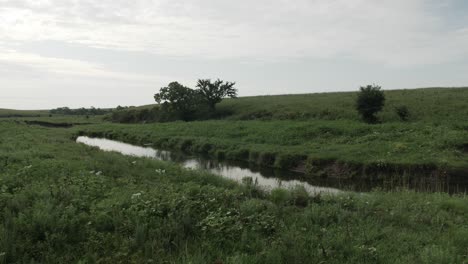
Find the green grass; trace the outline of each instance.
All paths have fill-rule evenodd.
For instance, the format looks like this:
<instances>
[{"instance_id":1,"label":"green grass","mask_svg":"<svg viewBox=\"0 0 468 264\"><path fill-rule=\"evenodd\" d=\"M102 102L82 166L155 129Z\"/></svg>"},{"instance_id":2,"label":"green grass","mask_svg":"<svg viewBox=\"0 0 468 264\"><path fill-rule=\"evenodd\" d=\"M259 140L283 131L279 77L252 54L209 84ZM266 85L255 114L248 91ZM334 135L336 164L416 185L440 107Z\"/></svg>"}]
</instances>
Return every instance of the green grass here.
<instances>
[{"instance_id":1,"label":"green grass","mask_svg":"<svg viewBox=\"0 0 468 264\"><path fill-rule=\"evenodd\" d=\"M95 124L102 123L103 121L103 116L101 115L89 116L88 117L81 115L53 115L51 116L47 115L45 116L37 117L33 117L15 118L16 120L23 121L38 121L50 123L64 123L80 125L81 124Z\"/></svg>"},{"instance_id":2,"label":"green grass","mask_svg":"<svg viewBox=\"0 0 468 264\"><path fill-rule=\"evenodd\" d=\"M0 118L17 117L37 117L49 115L47 110L20 110L4 109L0 109Z\"/></svg>"},{"instance_id":3,"label":"green grass","mask_svg":"<svg viewBox=\"0 0 468 264\"><path fill-rule=\"evenodd\" d=\"M7 119L9 118L21 121L40 121L54 123L73 123L77 124L84 123L101 123L104 116L94 116L92 115L87 117L82 115L51 115L48 110L20 110L4 109L0 109L0 119Z\"/></svg>"},{"instance_id":4,"label":"green grass","mask_svg":"<svg viewBox=\"0 0 468 264\"><path fill-rule=\"evenodd\" d=\"M246 120L257 119L272 120L295 119L346 120L360 120L355 108L356 92L337 92L333 93L301 94L287 95L242 97L235 99L225 99L218 106L218 111L232 114L226 118L233 120ZM408 108L410 113L410 121L441 122L468 121L468 88L427 88L423 89L397 90L389 90L385 91L386 100L384 110L378 115L383 122L400 121L394 108L405 104Z\"/></svg>"},{"instance_id":5,"label":"green grass","mask_svg":"<svg viewBox=\"0 0 468 264\"><path fill-rule=\"evenodd\" d=\"M466 196L450 196L446 194L427 194L404 191L387 193L375 192L363 195L346 193L336 196L308 197L301 188L291 192L276 189L269 195L249 185L242 185L202 172L185 170L174 164L110 153L75 143L71 139L75 129L53 129L1 121L0 126L0 239L0 263L270 263L468 263L468 202ZM143 127L149 130L157 129L155 125ZM183 127L173 127L172 134ZM165 169L164 175L155 171Z\"/></svg>"},{"instance_id":6,"label":"green grass","mask_svg":"<svg viewBox=\"0 0 468 264\"><path fill-rule=\"evenodd\" d=\"M224 99L217 107L219 116L229 120L349 120L356 121L360 119L355 109L355 102L358 92L333 92L331 93L294 94L263 96L240 97L235 99ZM403 105L408 107L410 114L409 121L440 122L468 121L468 108L466 103L468 99L468 87L461 88L429 88L394 90L384 90L386 98L384 110L378 115L382 122L389 122L400 121L394 109ZM146 105L133 109L149 109L155 105Z\"/></svg>"},{"instance_id":7,"label":"green grass","mask_svg":"<svg viewBox=\"0 0 468 264\"><path fill-rule=\"evenodd\" d=\"M349 177L353 173L362 173L357 176L366 176L361 172L364 166L369 174L395 170L401 174L401 169L420 174L427 174L434 170L468 170L468 154L460 147L468 142L468 123L441 124L429 124L424 122L402 123L398 122L370 125L361 122L340 120L328 121L220 121L182 122L138 125L104 124L77 128L82 134L112 138L132 143L141 144L152 143L156 146L166 149L178 149L236 160L244 160L263 165L289 169L299 166L309 165L318 169L322 166L329 167L338 164L342 167L349 167L349 170L342 170L340 177Z\"/></svg>"},{"instance_id":8,"label":"green grass","mask_svg":"<svg viewBox=\"0 0 468 264\"><path fill-rule=\"evenodd\" d=\"M218 106L218 116L225 116L219 120L211 121L161 123L144 125L128 125L106 124L83 129L83 134L110 137L132 143L152 143L160 148L179 149L237 160L242 160L273 167L301 170L319 176L355 177L379 177L379 173L400 175L408 172L413 176L445 175L447 170L450 174L459 175L466 174L468 170L468 153L466 149L468 142L468 88L426 88L409 90L385 90L386 104L379 116L382 124L368 125L361 121L354 107L357 93L353 92L245 97L223 100ZM408 122L400 121L395 109L399 106L407 106L410 114Z\"/></svg>"}]
</instances>

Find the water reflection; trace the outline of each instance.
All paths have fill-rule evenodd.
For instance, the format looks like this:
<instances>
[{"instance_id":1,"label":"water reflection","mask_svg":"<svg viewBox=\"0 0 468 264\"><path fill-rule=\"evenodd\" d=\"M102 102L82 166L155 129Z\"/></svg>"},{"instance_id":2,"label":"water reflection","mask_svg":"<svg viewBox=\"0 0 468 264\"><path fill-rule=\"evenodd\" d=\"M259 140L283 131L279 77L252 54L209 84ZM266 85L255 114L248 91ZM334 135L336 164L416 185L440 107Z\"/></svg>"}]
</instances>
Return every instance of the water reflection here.
<instances>
[{"instance_id":1,"label":"water reflection","mask_svg":"<svg viewBox=\"0 0 468 264\"><path fill-rule=\"evenodd\" d=\"M340 191L336 188L317 186L301 180L293 178L300 178L301 174L293 172L254 168L245 163L239 162L229 162L212 160L202 157L192 157L186 154L167 151L154 149L149 147L140 147L112 140L96 138L91 138L82 136L77 138L77 142L96 147L105 151L115 151L127 155L153 158L158 160L175 162L188 169L205 170L215 174L240 182L246 177L251 177L253 181L263 188L268 190L276 187L287 188L292 188L298 186L303 186L310 194L327 193L336 193Z\"/></svg>"}]
</instances>

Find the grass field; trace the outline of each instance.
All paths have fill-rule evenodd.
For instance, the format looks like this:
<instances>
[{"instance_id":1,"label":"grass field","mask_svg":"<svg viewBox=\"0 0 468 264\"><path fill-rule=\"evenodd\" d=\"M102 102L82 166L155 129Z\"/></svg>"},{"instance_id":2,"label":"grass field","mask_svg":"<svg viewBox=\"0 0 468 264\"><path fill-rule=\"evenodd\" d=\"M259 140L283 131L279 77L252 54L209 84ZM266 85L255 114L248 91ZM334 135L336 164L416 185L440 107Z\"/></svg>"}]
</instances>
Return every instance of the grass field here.
<instances>
[{"instance_id":1,"label":"grass field","mask_svg":"<svg viewBox=\"0 0 468 264\"><path fill-rule=\"evenodd\" d=\"M49 115L47 110L20 110L4 109L0 109L0 118L19 117L37 117Z\"/></svg>"},{"instance_id":2,"label":"grass field","mask_svg":"<svg viewBox=\"0 0 468 264\"><path fill-rule=\"evenodd\" d=\"M202 172L185 170L174 164L104 152L71 141L76 129L63 129L29 126L11 121L0 121L0 259L0 263L283 263L466 263L468 259L468 197L408 192L375 192L363 195L346 193L336 196L308 197L301 188L290 192L282 190L265 193L250 185L240 185Z\"/></svg>"},{"instance_id":3,"label":"grass field","mask_svg":"<svg viewBox=\"0 0 468 264\"><path fill-rule=\"evenodd\" d=\"M229 113L228 119L246 120L257 119L269 120L298 119L341 120L360 120L355 108L356 92L339 92L335 93L304 94L269 96L242 97L235 99L226 99L217 106L220 112ZM385 90L386 101L384 109L379 116L383 122L389 122L400 121L394 110L397 106L406 105L410 112L410 121L441 122L468 121L468 88L425 88L425 89Z\"/></svg>"},{"instance_id":4,"label":"grass field","mask_svg":"<svg viewBox=\"0 0 468 264\"><path fill-rule=\"evenodd\" d=\"M0 110L0 114L14 118L0 118L0 263L327 263L468 263L468 203L466 194L419 193L401 189L385 192L378 190L364 194L343 192L335 196L323 195L311 197L302 189L263 191L248 182L240 184L200 171L186 170L176 164L106 152L75 143L73 139L79 134L109 138L137 144L150 144L165 149L177 149L223 159L242 160L265 166L301 170L310 177L365 178L378 178L386 174L408 177L430 177L467 176L468 166L468 88L458 89L430 89L387 91L387 104L380 116L382 124L369 125L360 121L354 109L355 93L339 93L253 97L225 100L218 107L222 120L144 124L116 124L103 121L101 117L32 115L39 112ZM399 121L393 107L406 104L412 114L408 123ZM73 126L57 127L53 124L67 124Z\"/></svg>"}]
</instances>

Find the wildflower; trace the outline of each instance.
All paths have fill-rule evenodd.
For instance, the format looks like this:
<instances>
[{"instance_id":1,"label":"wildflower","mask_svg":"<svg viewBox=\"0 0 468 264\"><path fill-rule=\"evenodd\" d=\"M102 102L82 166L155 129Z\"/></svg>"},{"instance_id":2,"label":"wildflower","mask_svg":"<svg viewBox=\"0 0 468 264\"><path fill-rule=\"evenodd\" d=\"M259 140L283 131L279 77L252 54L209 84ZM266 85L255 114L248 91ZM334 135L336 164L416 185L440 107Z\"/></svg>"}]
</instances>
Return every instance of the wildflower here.
<instances>
[{"instance_id":1,"label":"wildflower","mask_svg":"<svg viewBox=\"0 0 468 264\"><path fill-rule=\"evenodd\" d=\"M138 161L134 161L131 163L135 165L137 162Z\"/></svg>"},{"instance_id":2,"label":"wildflower","mask_svg":"<svg viewBox=\"0 0 468 264\"><path fill-rule=\"evenodd\" d=\"M32 168L32 165L28 165L30 166L26 166L23 168L28 169Z\"/></svg>"},{"instance_id":3,"label":"wildflower","mask_svg":"<svg viewBox=\"0 0 468 264\"><path fill-rule=\"evenodd\" d=\"M94 174L97 176L98 176L102 175L102 171L99 171Z\"/></svg>"},{"instance_id":4,"label":"wildflower","mask_svg":"<svg viewBox=\"0 0 468 264\"><path fill-rule=\"evenodd\" d=\"M131 199L135 199L140 197L141 195L140 191L139 193L132 194Z\"/></svg>"}]
</instances>

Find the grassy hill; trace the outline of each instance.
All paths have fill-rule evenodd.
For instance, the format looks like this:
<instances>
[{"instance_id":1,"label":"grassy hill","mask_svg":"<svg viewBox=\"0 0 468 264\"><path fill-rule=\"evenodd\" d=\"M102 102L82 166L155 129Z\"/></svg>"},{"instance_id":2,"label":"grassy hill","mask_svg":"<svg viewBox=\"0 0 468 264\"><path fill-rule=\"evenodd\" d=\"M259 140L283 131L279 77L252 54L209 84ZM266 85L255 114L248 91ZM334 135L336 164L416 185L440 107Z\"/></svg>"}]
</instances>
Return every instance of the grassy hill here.
<instances>
[{"instance_id":1,"label":"grassy hill","mask_svg":"<svg viewBox=\"0 0 468 264\"><path fill-rule=\"evenodd\" d=\"M235 99L226 99L218 105L218 111L229 114L228 119L248 120L253 119L319 119L330 120L345 119L358 120L359 116L355 110L355 103L357 92L337 92L333 93L325 93L282 95L264 96L242 97ZM386 99L384 110L378 116L385 122L399 120L395 112L395 107L404 105L408 107L411 114L410 121L434 121L459 120L468 121L468 88L464 88L428 88L385 91Z\"/></svg>"},{"instance_id":2,"label":"grassy hill","mask_svg":"<svg viewBox=\"0 0 468 264\"><path fill-rule=\"evenodd\" d=\"M360 120L355 108L355 103L358 92L332 92L328 93L294 94L259 96L241 97L234 99L225 99L217 105L217 119L240 120L354 120ZM395 108L401 106L405 106L409 109L410 115L409 121L425 121L430 122L451 121L468 121L468 87L452 88L443 88L428 88L393 90L385 90L386 100L384 110L377 115L384 122L400 121ZM123 111L131 111L135 114L142 110L149 110L157 105L153 104L130 108Z\"/></svg>"}]
</instances>

